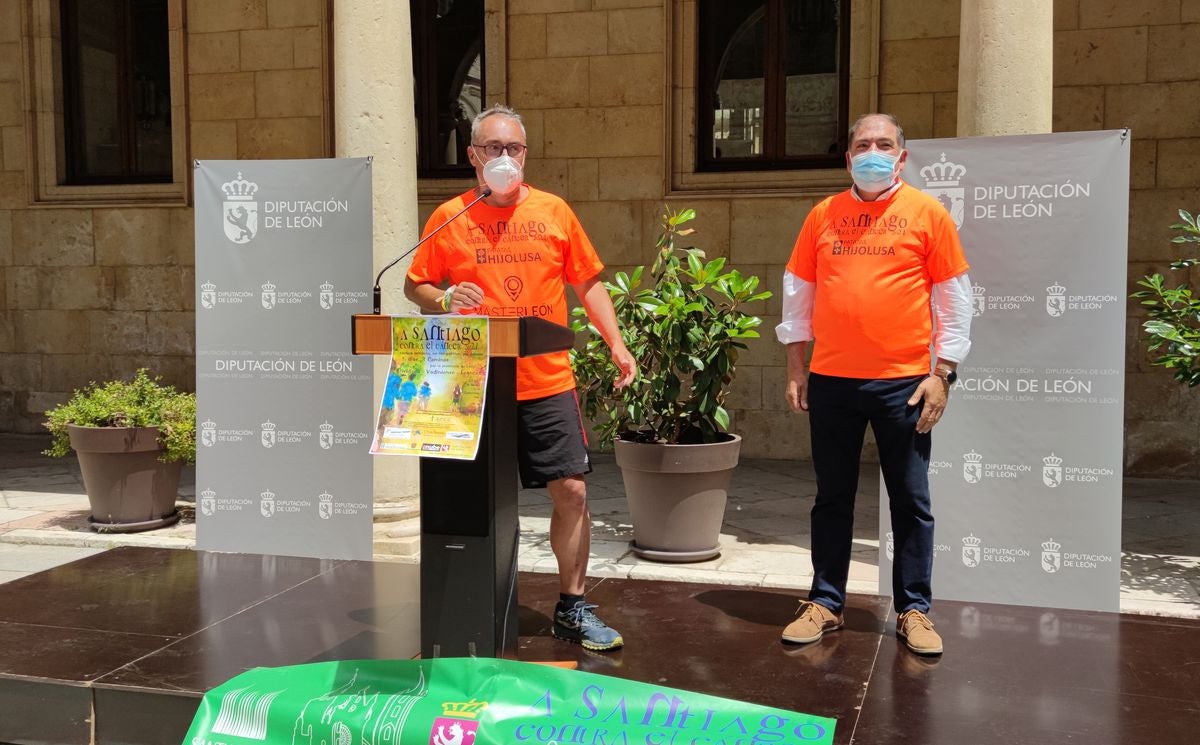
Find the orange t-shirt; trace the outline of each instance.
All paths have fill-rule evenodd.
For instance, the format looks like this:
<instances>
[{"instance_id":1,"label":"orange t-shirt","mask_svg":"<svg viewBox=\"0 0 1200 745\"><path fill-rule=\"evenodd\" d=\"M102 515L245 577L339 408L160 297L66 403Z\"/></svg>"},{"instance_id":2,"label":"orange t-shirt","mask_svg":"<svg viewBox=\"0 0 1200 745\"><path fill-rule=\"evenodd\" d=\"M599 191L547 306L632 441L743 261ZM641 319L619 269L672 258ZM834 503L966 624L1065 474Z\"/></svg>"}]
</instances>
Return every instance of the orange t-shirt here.
<instances>
[{"instance_id":1,"label":"orange t-shirt","mask_svg":"<svg viewBox=\"0 0 1200 745\"><path fill-rule=\"evenodd\" d=\"M414 282L440 284L446 280L453 284L469 281L479 285L486 296L482 305L468 312L488 316L538 316L562 325L568 325L567 284L578 284L598 275L604 267L574 213L561 198L526 185L529 194L517 205L496 209L481 201L419 248L406 275ZM517 359L517 400L531 400L574 389L575 383L567 351ZM428 219L423 235L428 234L465 206L475 195L473 190L443 203Z\"/></svg>"},{"instance_id":2,"label":"orange t-shirt","mask_svg":"<svg viewBox=\"0 0 1200 745\"><path fill-rule=\"evenodd\" d=\"M858 201L849 190L822 201L807 216L787 267L798 278L815 284L812 326L815 341L810 369L819 374L862 379L893 378L928 374L930 370L930 346L932 338L931 285L953 278L969 269L953 220L937 200L904 183L890 197L872 202Z\"/></svg>"}]
</instances>

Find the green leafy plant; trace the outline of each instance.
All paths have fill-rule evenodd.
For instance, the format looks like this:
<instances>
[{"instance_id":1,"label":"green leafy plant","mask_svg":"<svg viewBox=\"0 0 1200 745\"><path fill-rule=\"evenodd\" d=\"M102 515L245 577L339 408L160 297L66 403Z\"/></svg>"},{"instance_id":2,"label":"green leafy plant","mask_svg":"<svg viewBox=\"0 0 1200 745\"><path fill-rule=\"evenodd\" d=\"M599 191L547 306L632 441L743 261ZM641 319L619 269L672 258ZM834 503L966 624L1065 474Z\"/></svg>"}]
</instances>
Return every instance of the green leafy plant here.
<instances>
[{"instance_id":1,"label":"green leafy plant","mask_svg":"<svg viewBox=\"0 0 1200 745\"><path fill-rule=\"evenodd\" d=\"M731 420L724 404L734 379L739 352L746 348L745 339L757 338L761 319L744 311L747 304L771 297L771 292L758 292L759 278L726 268L725 258L707 260L702 249L677 245L678 240L695 232L682 226L696 217L693 209L673 211L668 207L662 218L662 232L656 243L656 256L649 273L650 286L642 287L646 272L642 265L629 274L619 271L612 282L606 282L627 347L638 362L640 376L629 386L618 391L614 385L620 374L596 328L588 322L583 307L574 309L573 331L591 331L583 346L572 351L572 361L585 413L595 424L603 444L617 437L631 441L689 444L722 440Z\"/></svg>"},{"instance_id":2,"label":"green leafy plant","mask_svg":"<svg viewBox=\"0 0 1200 745\"><path fill-rule=\"evenodd\" d=\"M67 426L98 427L159 427L159 443L165 448L161 460L168 462L181 461L194 464L196 453L196 394L176 391L175 387L159 384L160 378L151 379L146 368L138 369L133 381L110 381L103 384L91 383L82 390L76 390L68 401L46 412L47 420L44 425L52 435L51 445L45 452L47 456L62 457L71 452Z\"/></svg>"},{"instance_id":3,"label":"green leafy plant","mask_svg":"<svg viewBox=\"0 0 1200 745\"><path fill-rule=\"evenodd\" d=\"M1150 317L1142 326L1147 336L1148 352L1158 353L1151 363L1172 370L1175 379L1191 387L1200 385L1200 301L1186 281L1174 287L1166 287L1164 275L1157 273L1143 277L1137 284L1148 289L1133 292L1131 297L1140 298ZM1174 244L1200 243L1200 227L1196 217L1181 208L1179 215L1183 222L1172 225L1172 229L1181 232L1171 239ZM1200 257L1186 257L1170 264L1171 270L1186 270L1200 263Z\"/></svg>"}]
</instances>

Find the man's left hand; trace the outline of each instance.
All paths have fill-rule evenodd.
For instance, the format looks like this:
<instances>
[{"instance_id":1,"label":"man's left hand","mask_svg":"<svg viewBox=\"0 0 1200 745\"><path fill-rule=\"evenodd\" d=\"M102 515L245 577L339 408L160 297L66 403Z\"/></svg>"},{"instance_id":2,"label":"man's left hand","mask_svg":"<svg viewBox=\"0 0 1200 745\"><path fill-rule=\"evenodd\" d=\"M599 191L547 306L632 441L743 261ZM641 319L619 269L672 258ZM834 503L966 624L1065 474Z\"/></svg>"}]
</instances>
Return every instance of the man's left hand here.
<instances>
[{"instance_id":1,"label":"man's left hand","mask_svg":"<svg viewBox=\"0 0 1200 745\"><path fill-rule=\"evenodd\" d=\"M923 401L922 412L916 427L916 431L921 434L929 433L942 417L948 401L948 386L942 378L931 376L924 380L907 402L909 406L915 406Z\"/></svg>"}]
</instances>

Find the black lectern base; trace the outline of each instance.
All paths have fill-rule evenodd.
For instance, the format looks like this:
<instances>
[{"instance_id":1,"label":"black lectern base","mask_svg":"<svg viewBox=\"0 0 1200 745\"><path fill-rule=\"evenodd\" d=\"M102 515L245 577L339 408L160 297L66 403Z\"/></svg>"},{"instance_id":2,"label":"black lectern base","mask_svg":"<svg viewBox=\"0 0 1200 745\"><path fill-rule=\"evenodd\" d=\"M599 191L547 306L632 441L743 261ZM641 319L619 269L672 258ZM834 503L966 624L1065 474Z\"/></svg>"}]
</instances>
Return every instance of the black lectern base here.
<instances>
[{"instance_id":1,"label":"black lectern base","mask_svg":"<svg viewBox=\"0 0 1200 745\"><path fill-rule=\"evenodd\" d=\"M923 743L1048 743L1077 742L1191 744L1200 728L1200 696L1195 669L1200 658L1200 621L938 601L933 617L947 644L945 658L926 660L910 654L895 637L888 599L852 595L844 629L811 646L785 646L777 636L797 606L793 591L627 580L596 580L588 592L605 619L624 632L626 649L598 655L550 638L550 614L558 593L556 576L521 574L518 655L523 660L576 660L582 670L835 717L837 743ZM94 710L96 743L180 743L203 692L249 667L341 659L414 657L419 648L416 566L124 547L0 585L0 743L90 743Z\"/></svg>"}]
</instances>

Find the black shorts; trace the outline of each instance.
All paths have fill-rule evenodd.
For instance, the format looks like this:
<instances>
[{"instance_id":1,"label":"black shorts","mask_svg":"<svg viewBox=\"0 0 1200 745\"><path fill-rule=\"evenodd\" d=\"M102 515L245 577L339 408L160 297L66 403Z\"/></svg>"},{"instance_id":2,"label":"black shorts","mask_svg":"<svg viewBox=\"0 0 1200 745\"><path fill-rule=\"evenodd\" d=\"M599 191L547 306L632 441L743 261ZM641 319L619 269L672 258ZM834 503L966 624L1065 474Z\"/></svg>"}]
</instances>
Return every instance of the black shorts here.
<instances>
[{"instance_id":1,"label":"black shorts","mask_svg":"<svg viewBox=\"0 0 1200 745\"><path fill-rule=\"evenodd\" d=\"M524 488L544 488L548 482L563 478L590 473L592 469L587 450L586 436L575 390L571 390L543 398L518 402L518 458L521 483Z\"/></svg>"}]
</instances>

